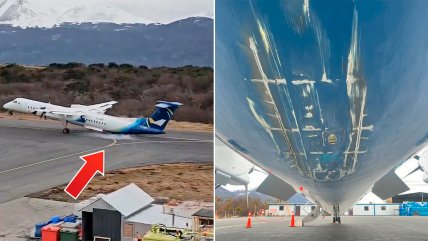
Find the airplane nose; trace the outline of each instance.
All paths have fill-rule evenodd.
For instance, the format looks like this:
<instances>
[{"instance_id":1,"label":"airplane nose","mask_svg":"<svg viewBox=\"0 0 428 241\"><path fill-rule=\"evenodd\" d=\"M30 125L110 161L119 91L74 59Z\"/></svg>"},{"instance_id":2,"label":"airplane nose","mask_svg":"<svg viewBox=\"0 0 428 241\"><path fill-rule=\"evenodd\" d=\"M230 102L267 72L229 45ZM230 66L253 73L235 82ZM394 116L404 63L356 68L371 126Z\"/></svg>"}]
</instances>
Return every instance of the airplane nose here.
<instances>
[{"instance_id":1,"label":"airplane nose","mask_svg":"<svg viewBox=\"0 0 428 241\"><path fill-rule=\"evenodd\" d=\"M9 109L10 105L10 102L9 102L3 105L4 110L5 109Z\"/></svg>"}]
</instances>

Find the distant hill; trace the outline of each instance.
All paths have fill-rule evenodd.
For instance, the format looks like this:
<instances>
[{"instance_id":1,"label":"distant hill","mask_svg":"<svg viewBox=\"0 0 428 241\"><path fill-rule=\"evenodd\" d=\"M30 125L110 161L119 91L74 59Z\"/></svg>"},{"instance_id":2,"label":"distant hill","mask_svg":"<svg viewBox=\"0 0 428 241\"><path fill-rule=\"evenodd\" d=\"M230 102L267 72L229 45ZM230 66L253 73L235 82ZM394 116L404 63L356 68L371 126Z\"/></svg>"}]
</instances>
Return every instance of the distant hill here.
<instances>
[{"instance_id":1,"label":"distant hill","mask_svg":"<svg viewBox=\"0 0 428 241\"><path fill-rule=\"evenodd\" d=\"M215 193L216 197L218 197L222 199L234 198L245 197L246 193L245 194L245 190L240 190L231 192L224 188L224 187L221 186L215 189ZM261 201L265 202L270 200L274 200L275 198L269 196L258 192L254 190L250 190L252 191L249 191L249 197L255 198L259 198Z\"/></svg>"},{"instance_id":2,"label":"distant hill","mask_svg":"<svg viewBox=\"0 0 428 241\"><path fill-rule=\"evenodd\" d=\"M32 65L47 65L55 62L59 63L78 62L87 64L105 62L129 63L136 65L145 65L151 67L159 67L163 66L176 67L188 65L201 66L213 66L213 19L205 17L193 17L166 24L148 24L82 23L78 24L66 23L50 28L21 28L6 24L0 24L0 63L14 63Z\"/></svg>"},{"instance_id":3,"label":"distant hill","mask_svg":"<svg viewBox=\"0 0 428 241\"><path fill-rule=\"evenodd\" d=\"M221 186L215 190L215 196L223 200L236 198L245 197L245 190L240 190L231 192ZM253 198L257 198L264 202L284 202L275 198L258 192L252 189L249 193L249 197ZM296 193L286 201L290 203L300 203L305 204L311 201L305 197L302 193Z\"/></svg>"},{"instance_id":4,"label":"distant hill","mask_svg":"<svg viewBox=\"0 0 428 241\"><path fill-rule=\"evenodd\" d=\"M128 23L134 23L149 24L153 23L166 24L182 19L190 17L213 17L213 5L212 1L200 0L164 0L160 1L146 0L65 0L58 1L44 0L0 0L0 24L9 24L23 28L34 27L40 27L49 28L64 23L80 23L85 22L98 23L102 22L107 23L115 23L119 24Z\"/></svg>"}]
</instances>

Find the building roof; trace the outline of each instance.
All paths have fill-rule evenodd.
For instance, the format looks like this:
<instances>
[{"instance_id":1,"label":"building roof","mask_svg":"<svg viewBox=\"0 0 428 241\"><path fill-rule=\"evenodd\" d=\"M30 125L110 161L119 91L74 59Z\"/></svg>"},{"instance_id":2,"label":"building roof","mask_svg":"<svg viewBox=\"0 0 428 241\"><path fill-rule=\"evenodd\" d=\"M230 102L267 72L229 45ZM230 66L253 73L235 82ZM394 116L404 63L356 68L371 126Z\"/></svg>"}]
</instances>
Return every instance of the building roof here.
<instances>
[{"instance_id":1,"label":"building roof","mask_svg":"<svg viewBox=\"0 0 428 241\"><path fill-rule=\"evenodd\" d=\"M107 195L101 197L101 198L124 216L127 217L136 212L146 207L151 204L154 200L150 195L145 192L133 183L128 185Z\"/></svg>"},{"instance_id":2,"label":"building roof","mask_svg":"<svg viewBox=\"0 0 428 241\"><path fill-rule=\"evenodd\" d=\"M172 224L173 215L163 213L163 205L151 204L133 215L125 219L129 222L149 224L151 225L160 223L166 225L167 227L171 227L186 228L186 224L191 225L189 218L185 218L175 215L174 220L174 224Z\"/></svg>"},{"instance_id":3,"label":"building roof","mask_svg":"<svg viewBox=\"0 0 428 241\"><path fill-rule=\"evenodd\" d=\"M200 209L191 216L205 217L212 218L213 218L213 211L212 209L202 208Z\"/></svg>"},{"instance_id":4,"label":"building roof","mask_svg":"<svg viewBox=\"0 0 428 241\"><path fill-rule=\"evenodd\" d=\"M89 197L91 198L81 201L83 202L77 203L74 207L73 214L77 215L77 216L81 217L81 211L92 204L100 199L102 199L100 198L106 194L99 194L93 197Z\"/></svg>"},{"instance_id":5,"label":"building roof","mask_svg":"<svg viewBox=\"0 0 428 241\"><path fill-rule=\"evenodd\" d=\"M302 194L301 193L297 193L295 194L285 202L281 201L282 202L273 203L269 203L269 205L275 205L275 204L279 205L283 204L287 204L292 205L290 204L299 205L314 205L315 203L307 198Z\"/></svg>"}]
</instances>

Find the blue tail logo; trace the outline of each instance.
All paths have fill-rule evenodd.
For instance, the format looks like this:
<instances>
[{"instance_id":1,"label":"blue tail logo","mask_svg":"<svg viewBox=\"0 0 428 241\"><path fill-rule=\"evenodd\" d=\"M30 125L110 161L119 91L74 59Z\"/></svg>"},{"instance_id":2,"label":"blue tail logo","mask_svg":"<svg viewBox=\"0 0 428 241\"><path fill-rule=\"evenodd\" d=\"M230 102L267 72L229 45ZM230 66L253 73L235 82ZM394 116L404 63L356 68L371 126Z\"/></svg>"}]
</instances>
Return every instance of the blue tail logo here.
<instances>
[{"instance_id":1,"label":"blue tail logo","mask_svg":"<svg viewBox=\"0 0 428 241\"><path fill-rule=\"evenodd\" d=\"M151 127L156 129L163 130L166 126L176 110L183 104L176 102L158 101L156 105L155 104L155 109L148 119L149 125Z\"/></svg>"}]
</instances>

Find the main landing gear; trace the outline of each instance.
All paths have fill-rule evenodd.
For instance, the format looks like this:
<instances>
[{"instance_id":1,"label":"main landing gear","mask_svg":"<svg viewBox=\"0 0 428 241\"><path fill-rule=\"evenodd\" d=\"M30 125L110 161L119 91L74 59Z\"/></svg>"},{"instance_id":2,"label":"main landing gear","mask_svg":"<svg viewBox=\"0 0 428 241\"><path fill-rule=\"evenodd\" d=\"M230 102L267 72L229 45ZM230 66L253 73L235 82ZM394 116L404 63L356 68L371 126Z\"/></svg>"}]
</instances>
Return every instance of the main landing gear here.
<instances>
[{"instance_id":1,"label":"main landing gear","mask_svg":"<svg viewBox=\"0 0 428 241\"><path fill-rule=\"evenodd\" d=\"M339 215L340 211L340 210L338 205L337 205L333 206L334 215L333 218L333 223L337 223L336 222L340 224L341 223L341 219Z\"/></svg>"},{"instance_id":2,"label":"main landing gear","mask_svg":"<svg viewBox=\"0 0 428 241\"><path fill-rule=\"evenodd\" d=\"M339 222L338 223L340 224L341 223L341 219L339 215L338 217L333 217L333 223Z\"/></svg>"},{"instance_id":3,"label":"main landing gear","mask_svg":"<svg viewBox=\"0 0 428 241\"><path fill-rule=\"evenodd\" d=\"M63 134L69 134L70 133L70 129L68 129L68 121L64 121L66 122L63 122L64 129L63 130Z\"/></svg>"}]
</instances>

